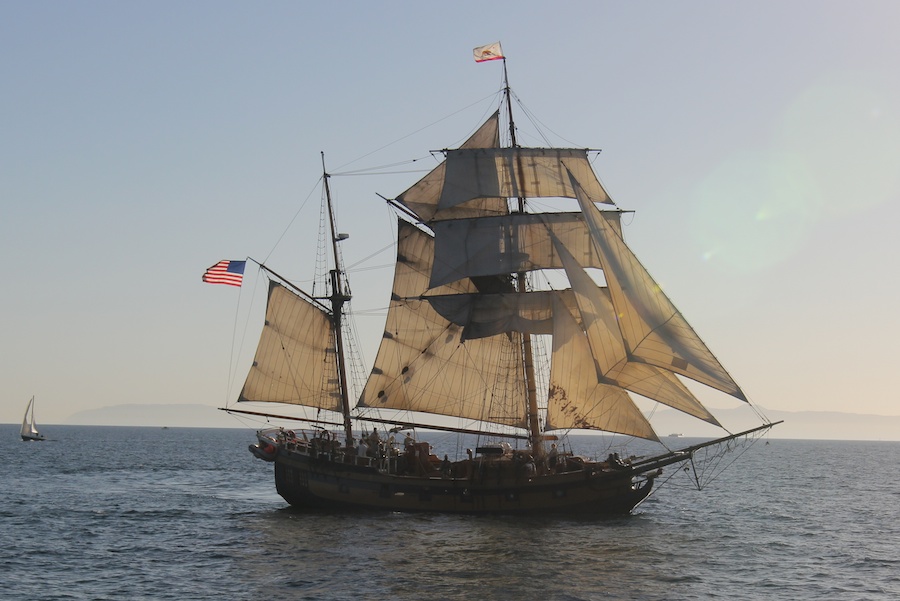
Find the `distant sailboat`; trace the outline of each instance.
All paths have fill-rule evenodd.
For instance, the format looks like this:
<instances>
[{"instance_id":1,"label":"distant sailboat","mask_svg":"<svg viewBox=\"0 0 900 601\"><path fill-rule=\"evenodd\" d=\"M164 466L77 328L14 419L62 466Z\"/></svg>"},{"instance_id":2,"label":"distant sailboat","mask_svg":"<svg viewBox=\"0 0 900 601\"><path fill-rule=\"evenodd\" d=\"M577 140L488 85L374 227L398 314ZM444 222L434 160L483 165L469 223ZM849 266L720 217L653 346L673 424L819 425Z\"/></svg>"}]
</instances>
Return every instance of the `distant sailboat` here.
<instances>
[{"instance_id":1,"label":"distant sailboat","mask_svg":"<svg viewBox=\"0 0 900 601\"><path fill-rule=\"evenodd\" d=\"M42 441L46 439L37 429L34 417L34 398L33 396L27 405L21 429L21 437L23 441Z\"/></svg>"}]
</instances>

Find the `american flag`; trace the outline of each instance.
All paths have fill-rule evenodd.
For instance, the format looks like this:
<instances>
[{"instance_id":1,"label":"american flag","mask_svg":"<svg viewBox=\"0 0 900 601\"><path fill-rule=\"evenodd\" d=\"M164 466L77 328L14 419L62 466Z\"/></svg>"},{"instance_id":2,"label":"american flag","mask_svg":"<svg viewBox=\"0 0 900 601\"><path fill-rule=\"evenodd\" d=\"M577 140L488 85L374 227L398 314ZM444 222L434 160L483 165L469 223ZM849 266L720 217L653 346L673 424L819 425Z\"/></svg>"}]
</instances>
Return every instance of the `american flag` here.
<instances>
[{"instance_id":1,"label":"american flag","mask_svg":"<svg viewBox=\"0 0 900 601\"><path fill-rule=\"evenodd\" d=\"M214 284L224 284L241 287L246 261L236 261L222 260L207 269L202 278L203 282Z\"/></svg>"}]
</instances>

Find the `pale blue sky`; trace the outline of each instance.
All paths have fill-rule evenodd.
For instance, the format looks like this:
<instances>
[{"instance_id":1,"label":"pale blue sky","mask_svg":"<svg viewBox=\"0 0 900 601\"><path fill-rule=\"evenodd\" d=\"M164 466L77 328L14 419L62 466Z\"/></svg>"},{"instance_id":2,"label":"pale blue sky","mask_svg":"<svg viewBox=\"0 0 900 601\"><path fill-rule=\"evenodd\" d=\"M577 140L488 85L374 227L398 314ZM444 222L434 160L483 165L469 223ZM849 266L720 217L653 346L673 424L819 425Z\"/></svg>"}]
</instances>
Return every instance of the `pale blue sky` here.
<instances>
[{"instance_id":1,"label":"pale blue sky","mask_svg":"<svg viewBox=\"0 0 900 601\"><path fill-rule=\"evenodd\" d=\"M900 35L900 3L890 1L622 2L234 2L0 2L0 251L5 259L0 302L0 422L18 422L30 395L36 395L42 423L61 422L76 411L124 403L225 403L234 393L229 367L238 298L247 307L257 281L250 269L245 290L201 284L202 271L220 259L266 258L305 199L315 209L321 150L334 171L393 163L457 144L482 120L502 82L500 63L474 64L472 47L501 40L516 94L559 143L604 149L594 166L620 207L637 210L625 234L638 255L755 403L776 410L827 410L899 415L894 340L900 339L900 235ZM395 196L420 176L416 172L333 179L347 264L355 264L390 242L394 219L374 193ZM317 211L305 209L272 255L273 268L306 279L313 271L300 257ZM384 308L390 268L353 273L354 308L359 312ZM383 313L358 317L370 361L383 325ZM359 267L389 264L391 250Z\"/></svg>"}]
</instances>

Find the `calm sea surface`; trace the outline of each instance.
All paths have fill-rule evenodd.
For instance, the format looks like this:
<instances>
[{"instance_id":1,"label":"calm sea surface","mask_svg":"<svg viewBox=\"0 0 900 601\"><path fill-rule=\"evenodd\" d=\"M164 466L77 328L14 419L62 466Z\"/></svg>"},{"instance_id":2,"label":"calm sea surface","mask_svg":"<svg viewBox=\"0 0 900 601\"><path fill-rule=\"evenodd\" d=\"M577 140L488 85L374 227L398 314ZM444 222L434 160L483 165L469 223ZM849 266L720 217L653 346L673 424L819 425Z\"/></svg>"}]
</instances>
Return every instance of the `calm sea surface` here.
<instances>
[{"instance_id":1,"label":"calm sea surface","mask_svg":"<svg viewBox=\"0 0 900 601\"><path fill-rule=\"evenodd\" d=\"M44 426L52 441L28 444L18 441L18 426L0 426L0 597L14 599L112 599L247 600L276 599L418 600L783 599L900 599L900 483L894 474L900 461L900 443L771 440L758 443L702 492L691 487L687 474L680 471L631 516L605 520L388 514L307 514L289 509L275 492L271 466L253 458L246 448L254 439L253 430L223 430Z\"/></svg>"}]
</instances>

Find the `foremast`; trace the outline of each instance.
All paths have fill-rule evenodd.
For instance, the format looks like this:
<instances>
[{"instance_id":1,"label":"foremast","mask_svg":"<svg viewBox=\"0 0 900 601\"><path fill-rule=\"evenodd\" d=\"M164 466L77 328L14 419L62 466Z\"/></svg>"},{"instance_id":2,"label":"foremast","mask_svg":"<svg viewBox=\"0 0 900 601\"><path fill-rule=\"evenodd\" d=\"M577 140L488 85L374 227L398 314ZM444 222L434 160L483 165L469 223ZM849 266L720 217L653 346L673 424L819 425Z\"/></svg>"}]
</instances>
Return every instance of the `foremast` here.
<instances>
[{"instance_id":1,"label":"foremast","mask_svg":"<svg viewBox=\"0 0 900 601\"><path fill-rule=\"evenodd\" d=\"M342 327L342 317L344 304L351 299L349 289L345 288L338 243L341 239L336 230L335 220L329 182L330 177L325 167L324 153L322 153L323 179L330 230L334 263L334 268L329 273L331 288L331 293L328 299L331 303L333 325L337 349L337 366L340 386L341 404L346 445L350 448L353 444L350 404L346 371L346 365Z\"/></svg>"},{"instance_id":2,"label":"foremast","mask_svg":"<svg viewBox=\"0 0 900 601\"><path fill-rule=\"evenodd\" d=\"M535 459L539 459L544 455L543 442L543 433L541 428L537 398L537 388L535 377L533 351L530 333L524 332L521 339L522 346L524 374L526 386L526 395L529 438ZM504 83L504 98L507 109L510 140L510 145L513 149L518 147L512 107L511 89L509 84L506 57L502 58ZM525 271L518 271L516 275L516 289L519 294L527 294L527 280ZM524 171L521 164L521 155L516 155L514 160L518 163L515 170L518 175L518 190L526 189L522 180ZM525 213L525 197L520 195L517 199L517 213Z\"/></svg>"}]
</instances>

